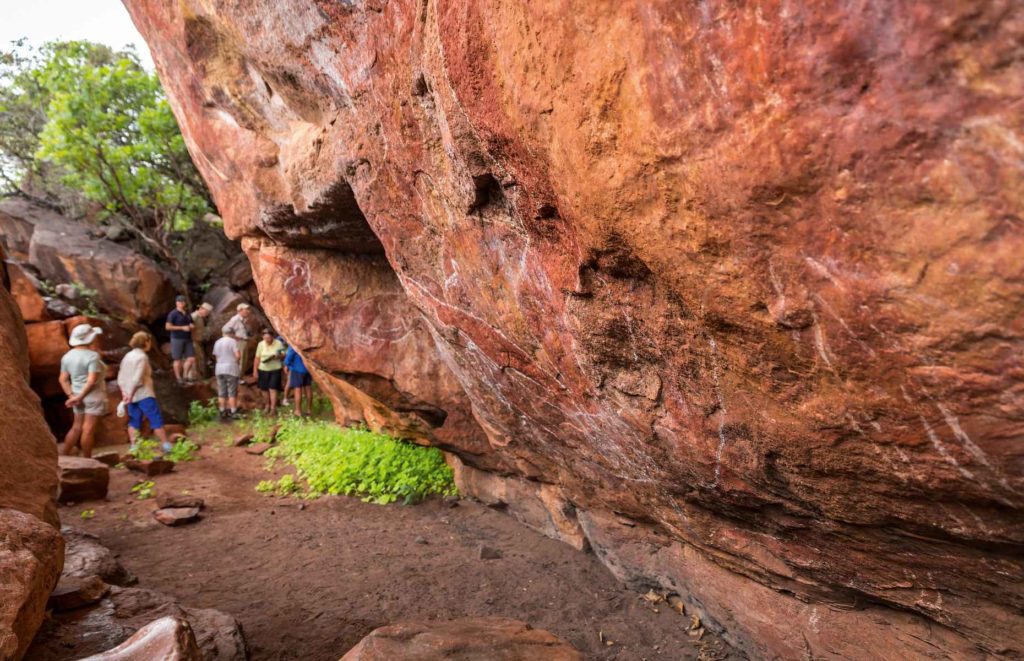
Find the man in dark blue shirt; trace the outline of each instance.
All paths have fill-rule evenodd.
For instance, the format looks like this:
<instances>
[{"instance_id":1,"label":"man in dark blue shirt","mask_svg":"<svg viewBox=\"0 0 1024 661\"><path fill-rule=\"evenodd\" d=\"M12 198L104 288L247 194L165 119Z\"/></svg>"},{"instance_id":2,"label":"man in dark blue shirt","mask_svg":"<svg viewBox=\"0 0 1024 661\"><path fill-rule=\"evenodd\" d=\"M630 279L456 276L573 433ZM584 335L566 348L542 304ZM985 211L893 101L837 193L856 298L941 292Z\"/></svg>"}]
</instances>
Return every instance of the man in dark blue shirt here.
<instances>
[{"instance_id":1,"label":"man in dark blue shirt","mask_svg":"<svg viewBox=\"0 0 1024 661\"><path fill-rule=\"evenodd\" d=\"M187 300L185 296L179 294L176 298L176 308L169 313L167 317L165 327L170 333L171 353L174 373L179 386L184 384L183 375L191 373L194 366L195 356L192 338L192 331L194 327L191 317L186 311Z\"/></svg>"}]
</instances>

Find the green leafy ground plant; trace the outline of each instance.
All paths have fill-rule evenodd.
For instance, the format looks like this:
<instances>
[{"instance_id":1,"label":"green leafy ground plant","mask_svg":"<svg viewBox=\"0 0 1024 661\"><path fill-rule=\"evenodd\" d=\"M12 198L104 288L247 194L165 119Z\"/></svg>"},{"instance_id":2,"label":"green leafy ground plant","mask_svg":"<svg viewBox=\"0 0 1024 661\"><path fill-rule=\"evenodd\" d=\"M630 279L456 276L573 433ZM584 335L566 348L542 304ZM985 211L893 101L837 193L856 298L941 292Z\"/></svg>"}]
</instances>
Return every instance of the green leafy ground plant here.
<instances>
[{"instance_id":1,"label":"green leafy ground plant","mask_svg":"<svg viewBox=\"0 0 1024 661\"><path fill-rule=\"evenodd\" d=\"M306 484L306 497L343 494L361 497L364 501L385 504L403 500L407 505L434 494L453 495L457 493L452 472L439 449L408 444L363 428L342 428L331 422L290 419L282 423L277 436L278 444L266 452L271 461L281 460L295 467L297 477ZM263 492L295 492L296 478L288 475L275 482L261 483Z\"/></svg>"},{"instance_id":2,"label":"green leafy ground plant","mask_svg":"<svg viewBox=\"0 0 1024 661\"><path fill-rule=\"evenodd\" d=\"M155 493L155 483L152 481L146 481L135 484L131 489L131 493L134 494L137 500L145 500L153 497Z\"/></svg>"},{"instance_id":3,"label":"green leafy ground plant","mask_svg":"<svg viewBox=\"0 0 1024 661\"><path fill-rule=\"evenodd\" d=\"M194 453L199 450L199 446L193 442L187 439L179 439L173 443L171 449L164 457L175 463L191 461L195 459Z\"/></svg>"},{"instance_id":4,"label":"green leafy ground plant","mask_svg":"<svg viewBox=\"0 0 1024 661\"><path fill-rule=\"evenodd\" d=\"M217 420L219 416L218 403L216 398L210 398L208 401L194 400L190 402L188 415L190 426L197 427L202 427L210 424Z\"/></svg>"},{"instance_id":5,"label":"green leafy ground plant","mask_svg":"<svg viewBox=\"0 0 1024 661\"><path fill-rule=\"evenodd\" d=\"M135 459L141 461L151 461L157 457L159 444L156 440L143 438L139 438L134 445L129 448L128 453Z\"/></svg>"}]
</instances>

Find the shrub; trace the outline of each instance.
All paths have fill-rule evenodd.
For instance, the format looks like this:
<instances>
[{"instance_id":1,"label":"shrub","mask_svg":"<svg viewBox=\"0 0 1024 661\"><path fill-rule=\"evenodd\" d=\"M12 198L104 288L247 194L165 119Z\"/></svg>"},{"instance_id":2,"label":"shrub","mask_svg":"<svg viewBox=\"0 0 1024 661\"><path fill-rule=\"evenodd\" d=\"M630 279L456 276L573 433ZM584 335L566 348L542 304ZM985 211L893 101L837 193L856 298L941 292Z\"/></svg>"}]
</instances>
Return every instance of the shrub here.
<instances>
[{"instance_id":1,"label":"shrub","mask_svg":"<svg viewBox=\"0 0 1024 661\"><path fill-rule=\"evenodd\" d=\"M173 444L171 449L165 457L174 463L190 461L195 460L194 453L199 450L199 446L187 439L179 439Z\"/></svg>"},{"instance_id":2,"label":"shrub","mask_svg":"<svg viewBox=\"0 0 1024 661\"><path fill-rule=\"evenodd\" d=\"M135 495L137 500L143 500L148 499L154 496L155 488L155 483L151 481L144 481L138 483L131 488L130 492Z\"/></svg>"},{"instance_id":3,"label":"shrub","mask_svg":"<svg viewBox=\"0 0 1024 661\"><path fill-rule=\"evenodd\" d=\"M130 447L128 453L137 460L142 461L150 461L157 457L157 450L159 446L158 441L144 438L138 438L135 444Z\"/></svg>"},{"instance_id":4,"label":"shrub","mask_svg":"<svg viewBox=\"0 0 1024 661\"><path fill-rule=\"evenodd\" d=\"M188 414L190 426L204 426L217 420L219 416L218 403L216 398L211 398L205 403L199 400L190 401Z\"/></svg>"},{"instance_id":5,"label":"shrub","mask_svg":"<svg viewBox=\"0 0 1024 661\"><path fill-rule=\"evenodd\" d=\"M308 495L339 494L360 496L364 501L385 504L402 499L407 505L432 494L454 495L456 491L451 470L439 449L408 444L363 428L342 428L330 422L292 419L283 423L277 437L278 445L267 451L270 461L280 459L294 466L297 477L305 482ZM292 476L285 476L272 488L263 487L262 491L291 489L282 482L294 483Z\"/></svg>"}]
</instances>

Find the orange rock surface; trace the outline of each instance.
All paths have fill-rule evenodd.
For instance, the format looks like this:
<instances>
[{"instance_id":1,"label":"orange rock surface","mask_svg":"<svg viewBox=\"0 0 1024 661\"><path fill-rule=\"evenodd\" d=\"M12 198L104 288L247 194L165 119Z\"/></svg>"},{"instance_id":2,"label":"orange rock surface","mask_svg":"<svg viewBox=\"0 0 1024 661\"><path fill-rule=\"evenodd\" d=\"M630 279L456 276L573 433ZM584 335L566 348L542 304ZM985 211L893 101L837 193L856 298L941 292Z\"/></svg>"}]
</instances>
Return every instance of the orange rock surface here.
<instances>
[{"instance_id":1,"label":"orange rock surface","mask_svg":"<svg viewBox=\"0 0 1024 661\"><path fill-rule=\"evenodd\" d=\"M64 544L58 530L59 524L55 500L57 489L57 445L44 420L38 397L29 387L28 344L17 304L4 285L7 277L0 277L0 380L4 385L4 397L0 398L0 660L21 659L44 617L47 599L62 570ZM0 276L6 275L0 263Z\"/></svg>"},{"instance_id":2,"label":"orange rock surface","mask_svg":"<svg viewBox=\"0 0 1024 661\"><path fill-rule=\"evenodd\" d=\"M368 272L345 272L341 263L383 255L462 391L402 393L444 411L470 410L487 437L484 455L520 476L555 485L578 511L593 548L626 578L646 577L681 593L713 625L754 656L921 657L1024 653L1024 515L1024 243L1021 171L1024 11L1020 3L685 3L321 1L125 0L153 55L188 144L233 237L245 238L264 306L277 321L298 316L309 326L304 351L343 383L388 408L383 396L351 376L367 345L356 341L379 316L350 316ZM279 267L260 268L265 255L313 264L305 279L319 289L315 299L296 307ZM403 365L422 345L389 341L390 360ZM315 332L316 321L344 319L344 336ZM389 389L397 384L372 344L373 381L384 371Z\"/></svg>"}]
</instances>

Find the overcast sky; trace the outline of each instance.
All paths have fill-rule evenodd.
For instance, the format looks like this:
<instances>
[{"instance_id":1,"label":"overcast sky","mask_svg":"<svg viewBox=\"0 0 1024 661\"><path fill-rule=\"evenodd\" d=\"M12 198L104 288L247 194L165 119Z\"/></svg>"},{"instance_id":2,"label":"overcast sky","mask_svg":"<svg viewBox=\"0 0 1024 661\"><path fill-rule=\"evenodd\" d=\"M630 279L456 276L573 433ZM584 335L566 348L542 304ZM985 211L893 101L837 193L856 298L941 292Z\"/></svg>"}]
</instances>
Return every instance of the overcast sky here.
<instances>
[{"instance_id":1,"label":"overcast sky","mask_svg":"<svg viewBox=\"0 0 1024 661\"><path fill-rule=\"evenodd\" d=\"M10 41L26 36L30 42L37 45L52 40L88 40L119 48L132 44L143 63L149 70L153 68L148 48L136 29L120 0L0 0L0 44L6 48Z\"/></svg>"}]
</instances>

